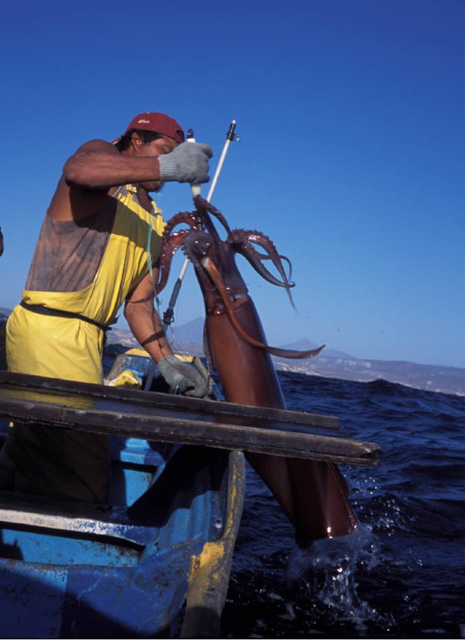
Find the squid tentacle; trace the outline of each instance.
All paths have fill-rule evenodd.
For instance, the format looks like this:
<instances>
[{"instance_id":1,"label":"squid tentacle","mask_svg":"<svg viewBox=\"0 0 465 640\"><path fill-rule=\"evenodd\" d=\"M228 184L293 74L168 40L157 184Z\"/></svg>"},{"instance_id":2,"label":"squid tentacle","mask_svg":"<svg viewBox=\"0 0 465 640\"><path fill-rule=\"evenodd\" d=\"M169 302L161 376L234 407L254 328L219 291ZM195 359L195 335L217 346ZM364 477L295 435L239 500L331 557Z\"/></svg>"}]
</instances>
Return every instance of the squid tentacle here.
<instances>
[{"instance_id":1,"label":"squid tentacle","mask_svg":"<svg viewBox=\"0 0 465 640\"><path fill-rule=\"evenodd\" d=\"M231 303L227 289L216 266L208 256L201 259L201 264L207 272L215 284L218 292L223 300L227 314L235 330L242 339L253 346L264 350L274 355L292 359L301 359L314 357L323 349L325 345L313 350L305 351L298 351L282 349L269 346L262 342L257 340L248 334L240 325L236 318L234 310Z\"/></svg>"},{"instance_id":2,"label":"squid tentacle","mask_svg":"<svg viewBox=\"0 0 465 640\"><path fill-rule=\"evenodd\" d=\"M271 260L282 276L284 285L295 286L290 280L292 275L292 265L289 259L285 256L279 254L273 242L266 236L256 231L251 231L240 229L232 231L228 237L227 242L233 245L237 245L237 250L241 252L240 247L241 245L247 249L251 253L260 260ZM283 275L281 262L284 261L289 265L289 275ZM262 254L256 250L252 243L254 243L262 247L268 253Z\"/></svg>"},{"instance_id":3,"label":"squid tentacle","mask_svg":"<svg viewBox=\"0 0 465 640\"><path fill-rule=\"evenodd\" d=\"M276 254L275 258L282 262L286 262L288 266L289 273L285 276L285 282L278 281L277 286L286 286L286 283L286 281L289 287L294 287L295 283L291 281L292 275L292 264L288 258L280 254ZM247 244L244 248L252 255L261 262L268 260L273 261L273 259L270 255L261 253L256 250L251 244ZM243 251L240 247L236 249L236 252L244 255ZM263 264L263 268L267 270L268 273L270 273L266 268Z\"/></svg>"},{"instance_id":4,"label":"squid tentacle","mask_svg":"<svg viewBox=\"0 0 465 640\"><path fill-rule=\"evenodd\" d=\"M273 242L266 236L256 231L250 231L239 229L230 233L227 242L234 248L236 252L244 256L255 270L266 280L272 284L285 288L291 304L295 309L295 305L290 290L295 284L290 279L292 272L292 267L288 258L279 254ZM263 264L263 260L271 260L281 277L281 281L272 274ZM266 250L267 255L263 255L252 246L252 241ZM289 266L289 278L286 274L281 260L285 260Z\"/></svg>"},{"instance_id":5,"label":"squid tentacle","mask_svg":"<svg viewBox=\"0 0 465 640\"><path fill-rule=\"evenodd\" d=\"M199 195L194 198L194 203L198 211L200 210L204 212L207 211L211 214L221 223L228 233L232 233L230 227L226 219L223 214L210 203Z\"/></svg>"},{"instance_id":6,"label":"squid tentacle","mask_svg":"<svg viewBox=\"0 0 465 640\"><path fill-rule=\"evenodd\" d=\"M172 260L174 255L179 248L182 247L185 241L186 237L191 231L184 229L168 237L163 239L162 249L160 257L160 270L159 279L155 289L158 295L164 288L168 280Z\"/></svg>"},{"instance_id":7,"label":"squid tentacle","mask_svg":"<svg viewBox=\"0 0 465 640\"><path fill-rule=\"evenodd\" d=\"M295 283L291 283L292 273L292 263L288 257L280 254L276 251L272 256L270 253L261 253L255 248L253 242L263 247L267 252L269 248L257 239L249 237L246 243L250 250L255 256L261 260L273 260L273 258L287 263L289 271L288 275L286 277L288 282L290 286L295 286ZM262 236L267 240L269 240L266 236ZM274 247L273 243L269 241L272 246ZM251 233L256 234L256 231Z\"/></svg>"},{"instance_id":8,"label":"squid tentacle","mask_svg":"<svg viewBox=\"0 0 465 640\"><path fill-rule=\"evenodd\" d=\"M235 251L245 257L245 258L260 276L270 283L276 286L282 287L288 290L296 285L294 283L287 281L287 278L283 272L282 264L280 270L283 280L279 279L270 272L262 263L262 259L256 256L245 247L240 247Z\"/></svg>"},{"instance_id":9,"label":"squid tentacle","mask_svg":"<svg viewBox=\"0 0 465 640\"><path fill-rule=\"evenodd\" d=\"M159 294L166 285L169 276L172 259L176 251L183 246L186 238L193 230L196 230L200 221L197 213L187 212L180 212L174 216L166 223L162 237L162 249L160 259L160 277L156 289ZM183 229L177 232L173 233L174 228L180 224L188 224L192 229Z\"/></svg>"},{"instance_id":10,"label":"squid tentacle","mask_svg":"<svg viewBox=\"0 0 465 640\"><path fill-rule=\"evenodd\" d=\"M205 247L205 251L212 245L211 240L209 235L199 230L191 230L187 235L182 246L182 250L184 254L191 262L204 288L212 290L214 289L209 278L207 276L196 253L198 250L199 244L203 241Z\"/></svg>"},{"instance_id":11,"label":"squid tentacle","mask_svg":"<svg viewBox=\"0 0 465 640\"><path fill-rule=\"evenodd\" d=\"M292 265L286 256L277 255L275 256L271 256L262 254L253 249L250 245L246 244L244 245L239 245L235 247L235 252L239 253L248 259L254 267L257 263L261 263L266 260L271 260L282 276L282 281L278 280L264 265L260 265L261 269L268 274L270 281L278 286L289 287L294 287L295 283L290 280L292 269ZM286 275L282 266L282 261L288 263L290 275ZM273 281L277 279L277 283Z\"/></svg>"},{"instance_id":12,"label":"squid tentacle","mask_svg":"<svg viewBox=\"0 0 465 640\"><path fill-rule=\"evenodd\" d=\"M217 241L222 243L210 218L209 213L219 220L228 233L226 241L236 253L241 253L256 271L268 282L286 289L292 306L294 306L290 290L295 284L290 280L292 273L292 264L288 258L279 254L273 242L261 232L241 229L231 230L225 218L218 210L205 200L198 196L194 200L196 212L182 212L176 215L167 223L163 235L163 246L160 261L160 279L156 288L158 294L166 286L174 253L180 248L193 265L198 276L206 289L218 291L232 325L241 338L250 344L277 356L294 359L310 358L316 356L325 346L307 351L296 351L273 347L253 338L240 326L230 299L229 292L217 267L211 256L211 251ZM266 260L270 260L278 271L282 281L275 276L262 264ZM172 233L177 224L186 224L191 228ZM289 267L289 277L286 273L283 264L284 260ZM258 252L254 245L260 246L266 253ZM204 257L199 257L199 247L202 251ZM200 226L206 229L201 231Z\"/></svg>"},{"instance_id":13,"label":"squid tentacle","mask_svg":"<svg viewBox=\"0 0 465 640\"><path fill-rule=\"evenodd\" d=\"M273 259L271 255L267 253L262 253L257 250L254 246L254 240L250 241L244 243L250 250L255 256L261 260L271 260ZM276 258L287 263L289 269L289 273L286 278L290 281L292 276L292 263L288 257L281 254L276 253Z\"/></svg>"},{"instance_id":14,"label":"squid tentacle","mask_svg":"<svg viewBox=\"0 0 465 640\"><path fill-rule=\"evenodd\" d=\"M174 216L167 222L163 232L163 239L168 238L176 226L183 223L188 225L192 228L196 228L198 224L198 220L196 215L191 212L180 212Z\"/></svg>"}]
</instances>

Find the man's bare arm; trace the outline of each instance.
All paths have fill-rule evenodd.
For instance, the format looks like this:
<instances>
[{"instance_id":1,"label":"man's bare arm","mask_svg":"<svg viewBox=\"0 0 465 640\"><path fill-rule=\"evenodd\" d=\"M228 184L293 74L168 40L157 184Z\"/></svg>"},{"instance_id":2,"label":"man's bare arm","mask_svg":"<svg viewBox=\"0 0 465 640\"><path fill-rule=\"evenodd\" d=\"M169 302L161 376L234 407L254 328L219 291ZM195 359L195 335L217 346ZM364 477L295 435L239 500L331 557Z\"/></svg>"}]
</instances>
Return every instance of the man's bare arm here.
<instances>
[{"instance_id":1,"label":"man's bare arm","mask_svg":"<svg viewBox=\"0 0 465 640\"><path fill-rule=\"evenodd\" d=\"M77 150L75 154L68 159L64 166L63 175L66 183L88 189L105 190L124 184L160 181L160 166L156 156L131 156L121 154L114 145L102 140L94 140L85 144Z\"/></svg>"},{"instance_id":2,"label":"man's bare arm","mask_svg":"<svg viewBox=\"0 0 465 640\"><path fill-rule=\"evenodd\" d=\"M176 146L175 141L163 137L146 144L139 138L135 136L133 145L127 153L118 151L114 145L101 140L90 141L81 147L65 164L62 176L48 211L49 216L58 220L76 220L108 206L107 197L112 195L118 186L126 184L139 185L146 193L158 190L163 182L173 181L200 184L208 181L208 160L212 153L210 148L206 145L195 143L186 143Z\"/></svg>"},{"instance_id":3,"label":"man's bare arm","mask_svg":"<svg viewBox=\"0 0 465 640\"><path fill-rule=\"evenodd\" d=\"M131 292L127 298L124 313L125 317L134 336L141 346L145 348L154 360L158 363L162 358L174 354L164 334L161 321L158 314L153 307L154 293L149 273ZM158 269L153 269L153 278L156 283L158 275Z\"/></svg>"},{"instance_id":4,"label":"man's bare arm","mask_svg":"<svg viewBox=\"0 0 465 640\"><path fill-rule=\"evenodd\" d=\"M125 316L134 335L138 341L149 353L158 364L160 373L168 384L172 393L181 393L193 397L204 398L211 392L211 381L205 379L195 366L179 360L173 353L164 335L159 317L153 308L153 290L149 274L131 293L128 297L125 309ZM154 278L158 276L158 270L154 270Z\"/></svg>"}]
</instances>

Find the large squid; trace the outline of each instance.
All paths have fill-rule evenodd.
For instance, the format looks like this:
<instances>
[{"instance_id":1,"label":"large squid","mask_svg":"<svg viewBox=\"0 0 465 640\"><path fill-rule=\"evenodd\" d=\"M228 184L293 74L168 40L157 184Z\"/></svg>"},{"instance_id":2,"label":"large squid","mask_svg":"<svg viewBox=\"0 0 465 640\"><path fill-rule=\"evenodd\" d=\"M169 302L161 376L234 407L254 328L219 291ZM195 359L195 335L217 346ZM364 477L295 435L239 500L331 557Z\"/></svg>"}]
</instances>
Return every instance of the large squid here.
<instances>
[{"instance_id":1,"label":"large squid","mask_svg":"<svg viewBox=\"0 0 465 640\"><path fill-rule=\"evenodd\" d=\"M285 288L291 300L290 261L278 253L272 241L261 233L241 229L231 230L223 215L205 200L198 196L194 199L195 211L176 214L167 224L163 236L158 293L166 286L173 255L180 247L193 265L204 297L206 312L205 339L207 357L211 357L215 364L227 401L251 405L285 408L285 402L270 354L278 355L286 358L309 358L318 354L323 347L309 351L294 351L268 346L257 311L236 265L235 254L241 253L257 272L269 282ZM269 455L248 453L246 457L271 490L295 528L297 544L304 548L317 539L337 537L349 534L357 527L357 519L349 502L347 487L337 465L324 462L292 459ZM211 216L215 217L225 228L227 236L223 242L213 223ZM264 265L267 260L274 265L280 277L275 277ZM283 261L289 265L289 277L286 273ZM189 228L174 229L183 223Z\"/></svg>"}]
</instances>

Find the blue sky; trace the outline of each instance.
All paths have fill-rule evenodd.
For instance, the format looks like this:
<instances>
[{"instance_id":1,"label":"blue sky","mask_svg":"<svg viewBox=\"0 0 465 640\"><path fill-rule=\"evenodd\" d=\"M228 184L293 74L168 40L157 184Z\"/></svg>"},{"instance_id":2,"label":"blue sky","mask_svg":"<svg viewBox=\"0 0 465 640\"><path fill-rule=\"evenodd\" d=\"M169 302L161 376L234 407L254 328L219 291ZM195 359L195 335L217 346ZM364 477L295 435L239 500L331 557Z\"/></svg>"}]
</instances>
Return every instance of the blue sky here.
<instances>
[{"instance_id":1,"label":"blue sky","mask_svg":"<svg viewBox=\"0 0 465 640\"><path fill-rule=\"evenodd\" d=\"M292 0L274 5L242 0L230 5L214 2L118 2L40 3L27 1L3 7L0 43L2 58L2 157L3 197L0 222L5 238L5 254L0 260L0 306L12 308L20 299L38 233L65 159L82 143L91 138L115 139L137 113L147 110L164 111L195 130L197 140L210 143L215 153L211 169L215 169L230 121L235 117L241 143L232 145L213 202L226 215L232 227L263 230L293 262L297 312L290 307L283 291L259 279L245 262L238 258L270 343L280 345L305 337L360 357L465 367L464 226L465 5L463 0ZM196 282L189 272L178 304L177 321L180 325L204 313ZM189 187L169 184L156 199L167 217L191 207Z\"/></svg>"}]
</instances>

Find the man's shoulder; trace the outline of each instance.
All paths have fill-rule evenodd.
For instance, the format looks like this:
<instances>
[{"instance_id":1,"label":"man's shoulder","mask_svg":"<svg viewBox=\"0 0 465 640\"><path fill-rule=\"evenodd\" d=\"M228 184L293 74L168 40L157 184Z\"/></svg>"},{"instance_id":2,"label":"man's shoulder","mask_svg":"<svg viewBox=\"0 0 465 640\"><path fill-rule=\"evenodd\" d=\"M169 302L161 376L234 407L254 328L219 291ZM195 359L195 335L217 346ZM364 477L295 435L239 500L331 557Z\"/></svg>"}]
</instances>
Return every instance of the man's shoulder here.
<instances>
[{"instance_id":1,"label":"man's shoulder","mask_svg":"<svg viewBox=\"0 0 465 640\"><path fill-rule=\"evenodd\" d=\"M77 149L76 153L83 151L87 151L91 152L93 151L97 152L102 151L109 153L119 153L115 145L107 141L100 139L94 139L84 143Z\"/></svg>"}]
</instances>

